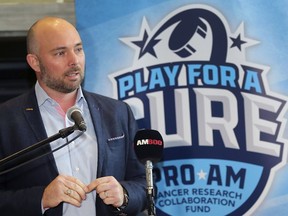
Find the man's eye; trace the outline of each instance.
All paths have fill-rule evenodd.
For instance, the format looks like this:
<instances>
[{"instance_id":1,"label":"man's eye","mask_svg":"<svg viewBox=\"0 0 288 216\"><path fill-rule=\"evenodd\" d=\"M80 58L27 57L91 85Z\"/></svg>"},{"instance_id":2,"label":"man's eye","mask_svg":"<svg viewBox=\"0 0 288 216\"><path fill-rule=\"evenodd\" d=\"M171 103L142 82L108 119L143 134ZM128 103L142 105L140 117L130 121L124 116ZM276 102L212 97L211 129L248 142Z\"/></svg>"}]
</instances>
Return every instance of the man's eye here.
<instances>
[{"instance_id":1,"label":"man's eye","mask_svg":"<svg viewBox=\"0 0 288 216\"><path fill-rule=\"evenodd\" d=\"M75 50L79 53L83 51L83 49L84 48L80 47Z\"/></svg>"},{"instance_id":2,"label":"man's eye","mask_svg":"<svg viewBox=\"0 0 288 216\"><path fill-rule=\"evenodd\" d=\"M60 56L64 55L64 52L62 50L61 52L57 52L56 55L56 56Z\"/></svg>"}]
</instances>

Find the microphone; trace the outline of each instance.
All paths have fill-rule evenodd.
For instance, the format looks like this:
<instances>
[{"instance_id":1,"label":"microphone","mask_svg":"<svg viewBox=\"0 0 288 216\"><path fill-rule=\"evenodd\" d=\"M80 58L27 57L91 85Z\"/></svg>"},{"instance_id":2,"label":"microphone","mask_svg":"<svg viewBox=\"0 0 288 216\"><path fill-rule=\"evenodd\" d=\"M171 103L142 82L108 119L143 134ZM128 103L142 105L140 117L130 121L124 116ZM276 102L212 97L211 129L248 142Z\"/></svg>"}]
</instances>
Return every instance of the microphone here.
<instances>
[{"instance_id":1,"label":"microphone","mask_svg":"<svg viewBox=\"0 0 288 216\"><path fill-rule=\"evenodd\" d=\"M136 134L134 138L134 148L136 155L140 161L141 163L145 164L146 170L147 195L148 205L148 215L151 216L155 216L156 214L155 206L154 201L154 197L153 174L153 163L156 163L160 161L162 157L163 150L164 144L163 139L161 135L158 131L150 129L142 129L144 130L139 130Z\"/></svg>"},{"instance_id":2,"label":"microphone","mask_svg":"<svg viewBox=\"0 0 288 216\"><path fill-rule=\"evenodd\" d=\"M82 115L82 111L77 107L75 106L73 106L67 110L67 116L70 120L75 122L75 125L78 130L83 131L85 132L87 128L87 127Z\"/></svg>"}]
</instances>

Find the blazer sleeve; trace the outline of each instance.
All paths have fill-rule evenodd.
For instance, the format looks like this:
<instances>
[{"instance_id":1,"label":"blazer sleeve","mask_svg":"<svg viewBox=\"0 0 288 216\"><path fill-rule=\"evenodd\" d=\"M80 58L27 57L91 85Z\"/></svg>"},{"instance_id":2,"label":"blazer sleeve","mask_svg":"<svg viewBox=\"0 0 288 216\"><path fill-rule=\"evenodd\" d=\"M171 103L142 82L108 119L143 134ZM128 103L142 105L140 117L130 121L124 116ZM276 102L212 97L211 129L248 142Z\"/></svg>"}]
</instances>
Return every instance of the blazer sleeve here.
<instances>
[{"instance_id":1,"label":"blazer sleeve","mask_svg":"<svg viewBox=\"0 0 288 216\"><path fill-rule=\"evenodd\" d=\"M144 210L146 206L146 178L144 165L139 162L134 151L134 138L138 128L137 123L129 106L124 102L99 96L98 95L97 105L93 105L88 101L90 112L95 123L94 125L96 132L98 143L98 154L99 156L97 174L98 172L98 177L109 176L114 176L122 185L127 190L129 197L129 201L128 205L125 209L125 213L129 215L137 215L139 212ZM104 215L114 215L108 209L99 197L98 196L96 206L97 214Z\"/></svg>"},{"instance_id":2,"label":"blazer sleeve","mask_svg":"<svg viewBox=\"0 0 288 216\"><path fill-rule=\"evenodd\" d=\"M144 210L146 206L146 182L145 167L141 164L136 156L134 149L134 138L138 128L130 107L128 107L129 131L129 140L128 155L126 172L125 177L125 181L121 181L122 186L127 190L129 197L129 202L126 211L130 216L129 212L135 212L140 206L140 209Z\"/></svg>"}]
</instances>

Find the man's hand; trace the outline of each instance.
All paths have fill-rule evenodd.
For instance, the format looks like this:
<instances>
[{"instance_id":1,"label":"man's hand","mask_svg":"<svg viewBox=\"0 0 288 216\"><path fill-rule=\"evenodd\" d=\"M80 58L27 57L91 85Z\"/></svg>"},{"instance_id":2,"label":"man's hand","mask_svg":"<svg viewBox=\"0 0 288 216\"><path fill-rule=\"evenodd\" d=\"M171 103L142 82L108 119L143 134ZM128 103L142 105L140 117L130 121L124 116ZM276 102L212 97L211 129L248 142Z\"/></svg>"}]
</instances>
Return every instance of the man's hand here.
<instances>
[{"instance_id":1,"label":"man's hand","mask_svg":"<svg viewBox=\"0 0 288 216\"><path fill-rule=\"evenodd\" d=\"M42 198L42 204L44 209L51 208L58 206L61 202L64 202L69 203L80 208L82 201L86 199L86 194L88 190L87 186L78 179L70 176L60 175L54 179L45 189Z\"/></svg>"},{"instance_id":2,"label":"man's hand","mask_svg":"<svg viewBox=\"0 0 288 216\"><path fill-rule=\"evenodd\" d=\"M95 180L88 185L88 192L90 192L94 190L95 189L97 193L104 202L105 204L109 205L113 205L114 207L118 207L122 205L124 201L124 197L123 188L119 182L112 176L105 176L107 177L102 177Z\"/></svg>"}]
</instances>

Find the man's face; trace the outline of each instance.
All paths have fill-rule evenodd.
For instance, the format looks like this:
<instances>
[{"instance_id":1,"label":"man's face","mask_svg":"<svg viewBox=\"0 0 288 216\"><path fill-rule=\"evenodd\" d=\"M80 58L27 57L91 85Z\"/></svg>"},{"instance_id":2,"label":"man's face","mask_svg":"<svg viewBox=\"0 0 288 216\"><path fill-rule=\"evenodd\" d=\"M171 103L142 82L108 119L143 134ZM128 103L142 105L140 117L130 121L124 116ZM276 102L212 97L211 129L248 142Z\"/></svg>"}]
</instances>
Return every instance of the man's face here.
<instances>
[{"instance_id":1,"label":"man's face","mask_svg":"<svg viewBox=\"0 0 288 216\"><path fill-rule=\"evenodd\" d=\"M63 28L58 28L51 31L43 32L38 38L39 48L37 56L39 63L39 83L49 88L57 91L63 93L67 93L71 92L75 90L79 87L82 82L84 78L85 56L83 49L81 40L79 35L77 31L69 26L63 26Z\"/></svg>"}]
</instances>

